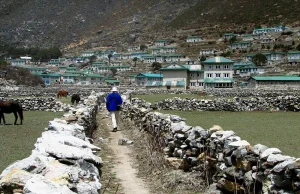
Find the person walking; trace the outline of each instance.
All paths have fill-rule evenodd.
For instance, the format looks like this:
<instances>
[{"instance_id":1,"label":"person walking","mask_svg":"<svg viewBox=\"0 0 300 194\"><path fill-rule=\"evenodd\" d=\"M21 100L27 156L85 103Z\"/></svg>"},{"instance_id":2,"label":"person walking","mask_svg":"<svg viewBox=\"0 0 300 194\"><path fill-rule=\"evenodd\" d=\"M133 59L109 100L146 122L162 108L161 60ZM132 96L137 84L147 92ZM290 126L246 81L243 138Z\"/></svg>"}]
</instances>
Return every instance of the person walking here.
<instances>
[{"instance_id":1,"label":"person walking","mask_svg":"<svg viewBox=\"0 0 300 194\"><path fill-rule=\"evenodd\" d=\"M106 101L106 107L108 111L109 111L111 115L113 128L113 132L117 132L117 128L119 120L119 116L120 106L121 106L123 102L121 97L119 93L118 94L118 89L115 87L113 87L110 94L107 96Z\"/></svg>"}]
</instances>

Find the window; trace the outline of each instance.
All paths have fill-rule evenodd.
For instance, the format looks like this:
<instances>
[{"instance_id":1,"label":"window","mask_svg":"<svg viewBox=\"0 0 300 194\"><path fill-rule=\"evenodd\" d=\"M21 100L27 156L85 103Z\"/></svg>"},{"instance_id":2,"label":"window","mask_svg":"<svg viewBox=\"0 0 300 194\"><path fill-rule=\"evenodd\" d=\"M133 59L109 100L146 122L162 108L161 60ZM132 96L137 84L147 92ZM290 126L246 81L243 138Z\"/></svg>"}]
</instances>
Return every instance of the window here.
<instances>
[{"instance_id":1,"label":"window","mask_svg":"<svg viewBox=\"0 0 300 194\"><path fill-rule=\"evenodd\" d=\"M198 85L199 86L203 86L205 84L203 82L199 82Z\"/></svg>"},{"instance_id":2,"label":"window","mask_svg":"<svg viewBox=\"0 0 300 194\"><path fill-rule=\"evenodd\" d=\"M229 78L229 73L224 73L224 78Z\"/></svg>"},{"instance_id":3,"label":"window","mask_svg":"<svg viewBox=\"0 0 300 194\"><path fill-rule=\"evenodd\" d=\"M191 86L195 86L195 82L191 82L190 85Z\"/></svg>"},{"instance_id":4,"label":"window","mask_svg":"<svg viewBox=\"0 0 300 194\"><path fill-rule=\"evenodd\" d=\"M190 77L193 77L193 73L190 73Z\"/></svg>"},{"instance_id":5,"label":"window","mask_svg":"<svg viewBox=\"0 0 300 194\"><path fill-rule=\"evenodd\" d=\"M229 65L224 65L224 69L229 69Z\"/></svg>"},{"instance_id":6,"label":"window","mask_svg":"<svg viewBox=\"0 0 300 194\"><path fill-rule=\"evenodd\" d=\"M211 70L212 69L212 65L208 65L210 66L207 68Z\"/></svg>"},{"instance_id":7,"label":"window","mask_svg":"<svg viewBox=\"0 0 300 194\"><path fill-rule=\"evenodd\" d=\"M216 69L221 69L221 66L220 65L216 65Z\"/></svg>"},{"instance_id":8,"label":"window","mask_svg":"<svg viewBox=\"0 0 300 194\"><path fill-rule=\"evenodd\" d=\"M221 74L219 73L214 74L216 75L216 78L220 78L221 76Z\"/></svg>"},{"instance_id":9,"label":"window","mask_svg":"<svg viewBox=\"0 0 300 194\"><path fill-rule=\"evenodd\" d=\"M212 76L213 78L212 73L207 73L207 77L212 78Z\"/></svg>"}]
</instances>

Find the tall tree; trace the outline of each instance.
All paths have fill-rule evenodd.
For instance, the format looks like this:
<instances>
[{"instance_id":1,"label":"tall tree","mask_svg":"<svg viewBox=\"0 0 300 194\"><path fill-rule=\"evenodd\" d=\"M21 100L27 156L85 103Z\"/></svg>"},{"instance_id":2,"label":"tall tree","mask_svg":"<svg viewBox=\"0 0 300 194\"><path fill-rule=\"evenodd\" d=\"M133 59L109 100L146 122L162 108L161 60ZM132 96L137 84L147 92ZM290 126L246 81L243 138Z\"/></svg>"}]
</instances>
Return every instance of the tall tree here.
<instances>
[{"instance_id":1,"label":"tall tree","mask_svg":"<svg viewBox=\"0 0 300 194\"><path fill-rule=\"evenodd\" d=\"M136 63L138 59L139 58L135 57L133 58L134 66L136 66Z\"/></svg>"},{"instance_id":2,"label":"tall tree","mask_svg":"<svg viewBox=\"0 0 300 194\"><path fill-rule=\"evenodd\" d=\"M110 63L112 56L112 54L108 54L109 64L110 67Z\"/></svg>"},{"instance_id":3,"label":"tall tree","mask_svg":"<svg viewBox=\"0 0 300 194\"><path fill-rule=\"evenodd\" d=\"M266 56L260 53L256 54L254 57L253 55L252 62L259 66L265 65L267 63L267 59Z\"/></svg>"},{"instance_id":4,"label":"tall tree","mask_svg":"<svg viewBox=\"0 0 300 194\"><path fill-rule=\"evenodd\" d=\"M153 62L152 64L152 68L153 72L157 72L161 69L159 68L162 68L162 65L158 62Z\"/></svg>"},{"instance_id":5,"label":"tall tree","mask_svg":"<svg viewBox=\"0 0 300 194\"><path fill-rule=\"evenodd\" d=\"M206 60L206 58L203 54L200 59L201 63L202 62Z\"/></svg>"},{"instance_id":6,"label":"tall tree","mask_svg":"<svg viewBox=\"0 0 300 194\"><path fill-rule=\"evenodd\" d=\"M140 44L140 50L143 51L148 48L146 45L142 44L141 46Z\"/></svg>"}]
</instances>

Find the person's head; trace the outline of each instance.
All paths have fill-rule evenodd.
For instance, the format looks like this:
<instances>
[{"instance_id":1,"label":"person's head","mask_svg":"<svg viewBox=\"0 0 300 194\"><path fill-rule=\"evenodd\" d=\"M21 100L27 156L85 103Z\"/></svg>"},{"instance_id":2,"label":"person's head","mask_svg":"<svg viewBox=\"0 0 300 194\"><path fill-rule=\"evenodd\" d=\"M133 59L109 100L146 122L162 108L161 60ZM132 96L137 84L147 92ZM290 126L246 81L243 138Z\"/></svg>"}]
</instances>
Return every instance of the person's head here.
<instances>
[{"instance_id":1,"label":"person's head","mask_svg":"<svg viewBox=\"0 0 300 194\"><path fill-rule=\"evenodd\" d=\"M111 91L111 92L116 93L114 92L118 92L118 91L117 87L113 87Z\"/></svg>"}]
</instances>

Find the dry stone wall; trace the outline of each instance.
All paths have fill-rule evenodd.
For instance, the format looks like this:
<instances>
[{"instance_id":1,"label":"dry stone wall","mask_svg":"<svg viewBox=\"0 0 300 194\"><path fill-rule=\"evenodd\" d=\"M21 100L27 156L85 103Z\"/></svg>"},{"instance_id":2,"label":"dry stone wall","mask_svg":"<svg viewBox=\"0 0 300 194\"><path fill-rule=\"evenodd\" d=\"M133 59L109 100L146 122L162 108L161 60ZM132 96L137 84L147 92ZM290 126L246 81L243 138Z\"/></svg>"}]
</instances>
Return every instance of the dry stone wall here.
<instances>
[{"instance_id":1,"label":"dry stone wall","mask_svg":"<svg viewBox=\"0 0 300 194\"><path fill-rule=\"evenodd\" d=\"M214 100L204 99L184 98L180 98L176 97L171 99L166 99L162 101L155 103L151 108L166 110L188 110L211 111L262 111L266 110L279 111L293 111L297 112L300 111L300 96L290 95L284 95L286 96L266 97L254 97L243 99L245 98L235 97L233 99L219 98Z\"/></svg>"},{"instance_id":2,"label":"dry stone wall","mask_svg":"<svg viewBox=\"0 0 300 194\"><path fill-rule=\"evenodd\" d=\"M96 154L102 149L93 145L91 135L97 126L96 121L96 115L98 110L98 106L102 103L104 98L103 93L97 94L93 93L80 104L75 107L70 107L69 112L64 114L63 118L57 118L49 122L49 125L37 140L30 156L22 160L17 161L6 168L0 175L0 193L22 193L26 194L59 193L63 194L82 193L98 194L101 187L100 179L101 173L102 159Z\"/></svg>"},{"instance_id":3,"label":"dry stone wall","mask_svg":"<svg viewBox=\"0 0 300 194\"><path fill-rule=\"evenodd\" d=\"M132 99L132 102L126 102L123 107L122 118L123 116L123 122L135 124L136 128L147 132L153 136L153 140L162 148L168 161L177 168L180 168L186 171L201 171L202 178L210 184L209 188L206 193L263 193L279 193L283 194L296 193L300 191L300 159L284 155L281 152L279 148L272 148L259 144L252 146L245 140L243 140L232 131L223 131L220 127L216 126L210 129L205 129L200 126L188 126L183 119L178 116L154 112L149 103L145 103L139 99Z\"/></svg>"}]
</instances>

